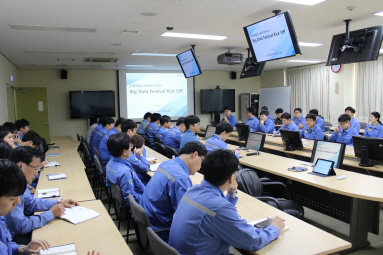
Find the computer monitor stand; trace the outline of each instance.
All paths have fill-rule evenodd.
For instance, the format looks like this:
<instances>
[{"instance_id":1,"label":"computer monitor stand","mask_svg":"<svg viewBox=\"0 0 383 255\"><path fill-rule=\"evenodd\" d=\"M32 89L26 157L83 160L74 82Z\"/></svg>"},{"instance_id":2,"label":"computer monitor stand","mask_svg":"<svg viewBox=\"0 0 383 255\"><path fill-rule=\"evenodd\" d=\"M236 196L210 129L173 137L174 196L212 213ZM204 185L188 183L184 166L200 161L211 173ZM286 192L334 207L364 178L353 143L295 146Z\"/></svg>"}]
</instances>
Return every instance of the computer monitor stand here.
<instances>
[{"instance_id":1,"label":"computer monitor stand","mask_svg":"<svg viewBox=\"0 0 383 255\"><path fill-rule=\"evenodd\" d=\"M285 149L283 150L288 151L294 151L293 146L294 145L290 143L290 138L286 138L285 143Z\"/></svg>"},{"instance_id":2,"label":"computer monitor stand","mask_svg":"<svg viewBox=\"0 0 383 255\"><path fill-rule=\"evenodd\" d=\"M361 147L361 158L359 166L367 167L371 167L374 165L370 163L369 162L369 156L368 147L363 145Z\"/></svg>"}]
</instances>

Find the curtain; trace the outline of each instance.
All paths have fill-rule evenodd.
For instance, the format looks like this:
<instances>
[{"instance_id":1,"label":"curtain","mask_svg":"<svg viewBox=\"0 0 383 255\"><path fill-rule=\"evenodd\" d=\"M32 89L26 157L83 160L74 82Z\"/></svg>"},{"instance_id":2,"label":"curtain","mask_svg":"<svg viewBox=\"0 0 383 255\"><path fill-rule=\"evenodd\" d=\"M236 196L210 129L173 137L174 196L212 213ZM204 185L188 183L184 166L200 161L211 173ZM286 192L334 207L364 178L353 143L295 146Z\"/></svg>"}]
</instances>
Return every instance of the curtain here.
<instances>
[{"instance_id":1,"label":"curtain","mask_svg":"<svg viewBox=\"0 0 383 255\"><path fill-rule=\"evenodd\" d=\"M382 98L383 94L383 56L381 56L375 61L362 62L358 64L357 90L357 106L356 119L360 122L364 122L369 123L369 117L371 112L376 111L382 114L383 112L383 102Z\"/></svg>"},{"instance_id":2,"label":"curtain","mask_svg":"<svg viewBox=\"0 0 383 255\"><path fill-rule=\"evenodd\" d=\"M287 85L291 85L291 110L292 116L295 108L302 108L303 114L306 115L312 109L318 109L319 113L327 123L330 119L329 110L329 67L326 67L325 64L319 64L317 65L313 65L295 68L287 69Z\"/></svg>"}]
</instances>

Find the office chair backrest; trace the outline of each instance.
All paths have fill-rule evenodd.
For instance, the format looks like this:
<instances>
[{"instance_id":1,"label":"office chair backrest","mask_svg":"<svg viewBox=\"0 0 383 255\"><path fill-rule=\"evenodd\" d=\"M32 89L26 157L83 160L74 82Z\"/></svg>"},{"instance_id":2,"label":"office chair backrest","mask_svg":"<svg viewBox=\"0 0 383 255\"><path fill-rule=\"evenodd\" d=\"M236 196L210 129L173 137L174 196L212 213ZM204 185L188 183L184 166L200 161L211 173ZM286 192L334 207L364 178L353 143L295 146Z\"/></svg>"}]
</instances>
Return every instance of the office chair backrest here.
<instances>
[{"instance_id":1,"label":"office chair backrest","mask_svg":"<svg viewBox=\"0 0 383 255\"><path fill-rule=\"evenodd\" d=\"M366 129L367 125L367 123L365 122L360 122L360 129Z\"/></svg>"},{"instance_id":2,"label":"office chair backrest","mask_svg":"<svg viewBox=\"0 0 383 255\"><path fill-rule=\"evenodd\" d=\"M76 134L77 136L78 141L81 141L80 135L78 133Z\"/></svg>"},{"instance_id":3,"label":"office chair backrest","mask_svg":"<svg viewBox=\"0 0 383 255\"><path fill-rule=\"evenodd\" d=\"M88 149L88 151L91 151L89 143L85 138L84 141L84 142Z\"/></svg>"},{"instance_id":4,"label":"office chair backrest","mask_svg":"<svg viewBox=\"0 0 383 255\"><path fill-rule=\"evenodd\" d=\"M146 233L146 228L151 227L150 222L147 214L144 208L139 205L135 200L132 195L129 195L128 199L129 199L130 206L134 221L135 225L136 233L140 248L145 251L148 247L148 241Z\"/></svg>"},{"instance_id":5,"label":"office chair backrest","mask_svg":"<svg viewBox=\"0 0 383 255\"><path fill-rule=\"evenodd\" d=\"M177 157L179 156L179 153L173 148L169 146L165 146L166 152L168 158L172 158L173 154L176 158Z\"/></svg>"},{"instance_id":6,"label":"office chair backrest","mask_svg":"<svg viewBox=\"0 0 383 255\"><path fill-rule=\"evenodd\" d=\"M99 161L100 163L101 161L101 159L99 151L98 151L97 147L94 147L94 149L96 157L98 157Z\"/></svg>"},{"instance_id":7,"label":"office chair backrest","mask_svg":"<svg viewBox=\"0 0 383 255\"><path fill-rule=\"evenodd\" d=\"M145 134L141 134L137 133L144 138L145 142L145 146L149 147L150 148L151 148L151 144L148 138Z\"/></svg>"},{"instance_id":8,"label":"office chair backrest","mask_svg":"<svg viewBox=\"0 0 383 255\"><path fill-rule=\"evenodd\" d=\"M151 227L148 227L147 230L147 234L149 242L150 252L153 255L179 255L178 251L176 250L165 242L155 233Z\"/></svg>"},{"instance_id":9,"label":"office chair backrest","mask_svg":"<svg viewBox=\"0 0 383 255\"><path fill-rule=\"evenodd\" d=\"M153 137L154 142L156 142L163 143L163 139L160 138L156 136Z\"/></svg>"},{"instance_id":10,"label":"office chair backrest","mask_svg":"<svg viewBox=\"0 0 383 255\"><path fill-rule=\"evenodd\" d=\"M166 149L164 144L158 142L154 142L155 150L159 153L165 156L167 156L167 154Z\"/></svg>"},{"instance_id":11,"label":"office chair backrest","mask_svg":"<svg viewBox=\"0 0 383 255\"><path fill-rule=\"evenodd\" d=\"M92 159L92 157L89 152L89 150L85 143L84 142L82 143L83 147L85 156L85 160L89 163L91 163Z\"/></svg>"},{"instance_id":12,"label":"office chair backrest","mask_svg":"<svg viewBox=\"0 0 383 255\"><path fill-rule=\"evenodd\" d=\"M94 159L96 169L98 173L102 175L103 174L103 170L100 162L98 156L95 156Z\"/></svg>"},{"instance_id":13,"label":"office chair backrest","mask_svg":"<svg viewBox=\"0 0 383 255\"><path fill-rule=\"evenodd\" d=\"M236 180L238 184L238 189L252 196L262 196L263 192L263 187L261 182L256 172L250 169L244 169L238 170L237 174L237 178Z\"/></svg>"},{"instance_id":14,"label":"office chair backrest","mask_svg":"<svg viewBox=\"0 0 383 255\"><path fill-rule=\"evenodd\" d=\"M111 191L112 197L116 203L116 209L115 207L116 213L116 215L120 218L125 218L126 216L127 215L123 215L126 211L127 210L122 210L120 209L128 207L125 203L121 188L120 187L119 185L112 183L111 184Z\"/></svg>"}]
</instances>

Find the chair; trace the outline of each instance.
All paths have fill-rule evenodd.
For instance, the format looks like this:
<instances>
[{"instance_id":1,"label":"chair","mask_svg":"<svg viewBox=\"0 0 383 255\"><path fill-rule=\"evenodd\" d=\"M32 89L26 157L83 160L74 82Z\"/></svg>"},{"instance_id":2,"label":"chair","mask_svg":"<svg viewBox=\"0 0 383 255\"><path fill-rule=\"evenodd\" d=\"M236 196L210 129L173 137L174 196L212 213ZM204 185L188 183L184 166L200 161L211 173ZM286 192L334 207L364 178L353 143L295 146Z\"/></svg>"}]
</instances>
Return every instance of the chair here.
<instances>
[{"instance_id":1,"label":"chair","mask_svg":"<svg viewBox=\"0 0 383 255\"><path fill-rule=\"evenodd\" d=\"M156 142L154 143L155 149L156 151L161 154L167 157L167 154L165 145L164 145L161 143Z\"/></svg>"},{"instance_id":2,"label":"chair","mask_svg":"<svg viewBox=\"0 0 383 255\"><path fill-rule=\"evenodd\" d=\"M77 136L77 140L80 141L81 141L80 135L78 133L76 134Z\"/></svg>"},{"instance_id":3,"label":"chair","mask_svg":"<svg viewBox=\"0 0 383 255\"><path fill-rule=\"evenodd\" d=\"M169 146L165 146L166 151L166 155L168 158L172 158L173 154L176 158L177 157L179 156L179 152L173 148Z\"/></svg>"},{"instance_id":4,"label":"chair","mask_svg":"<svg viewBox=\"0 0 383 255\"><path fill-rule=\"evenodd\" d=\"M49 147L47 143L46 139L41 137L41 144L40 145L42 146L44 154L45 153L49 150Z\"/></svg>"},{"instance_id":5,"label":"chair","mask_svg":"<svg viewBox=\"0 0 383 255\"><path fill-rule=\"evenodd\" d=\"M163 143L163 140L160 138L156 136L155 135L153 139L154 141L155 142Z\"/></svg>"},{"instance_id":6,"label":"chair","mask_svg":"<svg viewBox=\"0 0 383 255\"><path fill-rule=\"evenodd\" d=\"M325 132L326 132L330 131L330 127L329 126L325 126Z\"/></svg>"},{"instance_id":7,"label":"chair","mask_svg":"<svg viewBox=\"0 0 383 255\"><path fill-rule=\"evenodd\" d=\"M360 122L360 129L366 129L367 125L367 123L365 122Z\"/></svg>"},{"instance_id":8,"label":"chair","mask_svg":"<svg viewBox=\"0 0 383 255\"><path fill-rule=\"evenodd\" d=\"M114 202L115 213L118 221L118 230L120 230L121 221L126 220L127 218L128 222L126 238L126 243L128 243L129 232L130 226L130 220L131 216L130 207L125 203L122 191L119 185L111 183L111 196Z\"/></svg>"},{"instance_id":9,"label":"chair","mask_svg":"<svg viewBox=\"0 0 383 255\"><path fill-rule=\"evenodd\" d=\"M238 189L276 208L300 219L302 219L304 215L304 210L302 206L298 203L291 200L291 197L286 185L280 182L275 182L266 180L262 181L258 176L256 172L250 169L242 169L238 171L237 176ZM282 188L288 200L283 200L268 196L264 196L263 190L263 186L277 186Z\"/></svg>"},{"instance_id":10,"label":"chair","mask_svg":"<svg viewBox=\"0 0 383 255\"><path fill-rule=\"evenodd\" d=\"M84 142L86 146L87 147L89 152L91 151L90 145L88 141L85 139L84 138Z\"/></svg>"},{"instance_id":11,"label":"chair","mask_svg":"<svg viewBox=\"0 0 383 255\"><path fill-rule=\"evenodd\" d=\"M87 147L85 143L83 141L82 146L83 144L84 156L84 163L86 168L85 170L87 174L90 172L89 169L95 169L95 165L92 161L92 156L91 156ZM94 176L93 174L93 178L96 178L95 174ZM93 188L94 190L94 185ZM94 175L94 172L93 173Z\"/></svg>"},{"instance_id":12,"label":"chair","mask_svg":"<svg viewBox=\"0 0 383 255\"><path fill-rule=\"evenodd\" d=\"M179 255L178 251L177 251L172 247L165 242L155 233L151 227L149 227L145 230L147 230L147 235L149 242L150 251L149 249L150 254L155 255Z\"/></svg>"},{"instance_id":13,"label":"chair","mask_svg":"<svg viewBox=\"0 0 383 255\"><path fill-rule=\"evenodd\" d=\"M138 134L141 135L145 140L145 146L146 146L150 148L152 148L151 144L148 138L145 134Z\"/></svg>"},{"instance_id":14,"label":"chair","mask_svg":"<svg viewBox=\"0 0 383 255\"><path fill-rule=\"evenodd\" d=\"M98 158L97 153L95 157L94 156L95 166L97 176L96 192L96 198L100 199L101 201L102 197L102 192L104 187L105 187L105 191L108 198L109 203L110 201L110 195L106 186L106 172L103 171L100 161L99 156ZM110 204L109 207L110 209Z\"/></svg>"},{"instance_id":15,"label":"chair","mask_svg":"<svg viewBox=\"0 0 383 255\"><path fill-rule=\"evenodd\" d=\"M332 127L332 123L325 122L325 127Z\"/></svg>"}]
</instances>

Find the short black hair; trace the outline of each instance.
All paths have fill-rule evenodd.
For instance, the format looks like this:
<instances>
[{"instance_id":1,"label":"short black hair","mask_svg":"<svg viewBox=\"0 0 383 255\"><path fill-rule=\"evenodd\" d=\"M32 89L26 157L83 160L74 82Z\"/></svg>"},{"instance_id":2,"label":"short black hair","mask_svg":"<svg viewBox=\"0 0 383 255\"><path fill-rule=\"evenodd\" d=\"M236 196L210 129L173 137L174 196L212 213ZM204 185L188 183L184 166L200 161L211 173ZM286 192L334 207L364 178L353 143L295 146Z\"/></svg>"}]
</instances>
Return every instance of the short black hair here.
<instances>
[{"instance_id":1,"label":"short black hair","mask_svg":"<svg viewBox=\"0 0 383 255\"><path fill-rule=\"evenodd\" d=\"M176 123L176 126L180 126L181 124L185 124L185 118L184 117L180 117L180 119L179 117Z\"/></svg>"},{"instance_id":2,"label":"short black hair","mask_svg":"<svg viewBox=\"0 0 383 255\"><path fill-rule=\"evenodd\" d=\"M17 127L14 123L10 122L5 122L2 126L6 127L13 133L17 131Z\"/></svg>"},{"instance_id":3,"label":"short black hair","mask_svg":"<svg viewBox=\"0 0 383 255\"><path fill-rule=\"evenodd\" d=\"M180 155L185 154L191 154L195 152L198 152L198 155L202 157L203 156L205 156L208 152L206 148L201 142L197 141L192 141L187 143L181 148L180 153Z\"/></svg>"},{"instance_id":4,"label":"short black hair","mask_svg":"<svg viewBox=\"0 0 383 255\"><path fill-rule=\"evenodd\" d=\"M277 114L283 113L283 109L281 108L277 108L275 111L276 115Z\"/></svg>"},{"instance_id":5,"label":"short black hair","mask_svg":"<svg viewBox=\"0 0 383 255\"><path fill-rule=\"evenodd\" d=\"M231 108L232 107L226 106L225 106L223 110L225 111L228 110L232 111Z\"/></svg>"},{"instance_id":6,"label":"short black hair","mask_svg":"<svg viewBox=\"0 0 383 255\"><path fill-rule=\"evenodd\" d=\"M30 125L30 124L27 120L23 118L24 119L17 120L15 123L15 124L17 127L18 132L21 128L25 128L25 127Z\"/></svg>"},{"instance_id":7,"label":"short black hair","mask_svg":"<svg viewBox=\"0 0 383 255\"><path fill-rule=\"evenodd\" d=\"M114 119L110 117L107 118L106 117L102 123L102 126L105 127L107 125L115 123Z\"/></svg>"},{"instance_id":8,"label":"short black hair","mask_svg":"<svg viewBox=\"0 0 383 255\"><path fill-rule=\"evenodd\" d=\"M216 129L215 134L219 135L223 132L226 131L226 133L229 133L233 131L233 126L229 123L225 121L223 121L221 122L216 125Z\"/></svg>"},{"instance_id":9,"label":"short black hair","mask_svg":"<svg viewBox=\"0 0 383 255\"><path fill-rule=\"evenodd\" d=\"M39 134L36 132L32 130L30 130L23 136L22 141L23 142L32 141L33 145L35 146L39 146L41 144L42 140Z\"/></svg>"},{"instance_id":10,"label":"short black hair","mask_svg":"<svg viewBox=\"0 0 383 255\"><path fill-rule=\"evenodd\" d=\"M220 186L226 183L230 176L234 174L238 169L239 162L237 158L234 153L230 150L222 149L218 149L212 151L206 156L202 162L201 169L204 169L204 179L210 183L216 186Z\"/></svg>"},{"instance_id":11,"label":"short black hair","mask_svg":"<svg viewBox=\"0 0 383 255\"><path fill-rule=\"evenodd\" d=\"M115 126L117 127L121 125L122 121L126 120L127 119L120 117L122 118L117 119L116 123L115 121Z\"/></svg>"},{"instance_id":12,"label":"short black hair","mask_svg":"<svg viewBox=\"0 0 383 255\"><path fill-rule=\"evenodd\" d=\"M171 121L170 117L169 117L165 115L161 117L160 120L160 124L161 126L165 124L166 123Z\"/></svg>"},{"instance_id":13,"label":"short black hair","mask_svg":"<svg viewBox=\"0 0 383 255\"><path fill-rule=\"evenodd\" d=\"M344 122L351 121L351 119L350 115L346 114L343 114L339 116L338 121L339 123Z\"/></svg>"},{"instance_id":14,"label":"short black hair","mask_svg":"<svg viewBox=\"0 0 383 255\"><path fill-rule=\"evenodd\" d=\"M7 196L5 197L15 196L13 197L21 196L26 190L27 186L27 182L25 177L23 173L15 163L7 160L0 160L0 197Z\"/></svg>"},{"instance_id":15,"label":"short black hair","mask_svg":"<svg viewBox=\"0 0 383 255\"><path fill-rule=\"evenodd\" d=\"M311 113L310 113L306 115L306 119L309 119L307 118L314 120L315 122L317 118L315 114Z\"/></svg>"},{"instance_id":16,"label":"short black hair","mask_svg":"<svg viewBox=\"0 0 383 255\"><path fill-rule=\"evenodd\" d=\"M262 110L260 113L260 115L264 115L268 116L269 114L270 113L266 110Z\"/></svg>"},{"instance_id":17,"label":"short black hair","mask_svg":"<svg viewBox=\"0 0 383 255\"><path fill-rule=\"evenodd\" d=\"M345 108L345 112L348 111L350 111L355 114L356 111L353 107L349 106Z\"/></svg>"},{"instance_id":18,"label":"short black hair","mask_svg":"<svg viewBox=\"0 0 383 255\"><path fill-rule=\"evenodd\" d=\"M0 159L8 159L10 156L13 150L12 146L10 144L3 140L0 140Z\"/></svg>"},{"instance_id":19,"label":"short black hair","mask_svg":"<svg viewBox=\"0 0 383 255\"><path fill-rule=\"evenodd\" d=\"M256 111L254 107L249 107L248 109L247 107L247 112L253 113L251 114L255 116L256 115Z\"/></svg>"},{"instance_id":20,"label":"short black hair","mask_svg":"<svg viewBox=\"0 0 383 255\"><path fill-rule=\"evenodd\" d=\"M319 113L317 109L312 109L308 112L314 114L317 116L319 115Z\"/></svg>"},{"instance_id":21,"label":"short black hair","mask_svg":"<svg viewBox=\"0 0 383 255\"><path fill-rule=\"evenodd\" d=\"M152 116L152 113L150 112L146 112L143 118L143 119L147 119L147 118Z\"/></svg>"},{"instance_id":22,"label":"short black hair","mask_svg":"<svg viewBox=\"0 0 383 255\"><path fill-rule=\"evenodd\" d=\"M300 108L296 108L295 107L294 112L296 111L300 111L298 112L302 113L302 109Z\"/></svg>"},{"instance_id":23,"label":"short black hair","mask_svg":"<svg viewBox=\"0 0 383 255\"><path fill-rule=\"evenodd\" d=\"M268 107L267 106L263 106L261 109L261 111L264 110L268 111Z\"/></svg>"},{"instance_id":24,"label":"short black hair","mask_svg":"<svg viewBox=\"0 0 383 255\"><path fill-rule=\"evenodd\" d=\"M193 125L200 122L200 121L199 117L198 117L194 115L189 115L184 118L184 122L187 130L188 128L189 130L190 125Z\"/></svg>"},{"instance_id":25,"label":"short black hair","mask_svg":"<svg viewBox=\"0 0 383 255\"><path fill-rule=\"evenodd\" d=\"M129 119L125 119L127 120L123 120L121 124L121 132L126 133L127 133L129 129L130 130L133 132L134 129L137 128L137 125L133 120Z\"/></svg>"},{"instance_id":26,"label":"short black hair","mask_svg":"<svg viewBox=\"0 0 383 255\"><path fill-rule=\"evenodd\" d=\"M17 164L17 163L22 162L29 165L33 160L33 157L37 157L40 158L44 156L44 153L43 153L38 150L28 146L20 146L16 148L15 148L9 158L9 160Z\"/></svg>"},{"instance_id":27,"label":"short black hair","mask_svg":"<svg viewBox=\"0 0 383 255\"><path fill-rule=\"evenodd\" d=\"M161 114L157 113L153 113L151 117L151 122L156 122L156 121L161 119Z\"/></svg>"},{"instance_id":28,"label":"short black hair","mask_svg":"<svg viewBox=\"0 0 383 255\"><path fill-rule=\"evenodd\" d=\"M281 119L287 119L287 120L291 119L291 114L286 112L282 114Z\"/></svg>"},{"instance_id":29,"label":"short black hair","mask_svg":"<svg viewBox=\"0 0 383 255\"><path fill-rule=\"evenodd\" d=\"M10 133L12 133L11 130L10 131L7 127L1 126L0 127L0 140L4 140L4 137L8 135Z\"/></svg>"},{"instance_id":30,"label":"short black hair","mask_svg":"<svg viewBox=\"0 0 383 255\"><path fill-rule=\"evenodd\" d=\"M131 140L129 135L125 132L126 133L122 132L120 133L111 135L108 140L107 142L107 146L108 150L113 157L120 157L123 151L124 150L128 150L130 147L130 142Z\"/></svg>"}]
</instances>

